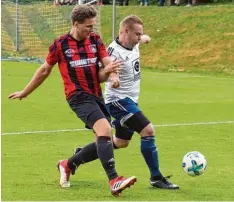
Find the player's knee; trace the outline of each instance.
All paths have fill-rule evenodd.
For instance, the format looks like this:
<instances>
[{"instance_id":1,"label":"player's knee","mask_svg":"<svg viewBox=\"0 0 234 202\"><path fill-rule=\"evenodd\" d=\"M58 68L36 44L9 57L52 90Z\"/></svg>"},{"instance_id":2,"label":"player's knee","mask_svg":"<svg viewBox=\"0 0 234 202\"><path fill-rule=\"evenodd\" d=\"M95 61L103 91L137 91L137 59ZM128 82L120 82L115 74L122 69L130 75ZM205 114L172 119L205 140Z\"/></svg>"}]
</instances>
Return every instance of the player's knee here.
<instances>
[{"instance_id":1,"label":"player's knee","mask_svg":"<svg viewBox=\"0 0 234 202\"><path fill-rule=\"evenodd\" d=\"M115 147L119 149L120 148L126 148L129 144L130 141L128 140L126 140L114 139L114 142L113 140Z\"/></svg>"},{"instance_id":2,"label":"player's knee","mask_svg":"<svg viewBox=\"0 0 234 202\"><path fill-rule=\"evenodd\" d=\"M110 125L107 125L104 127L103 128L102 132L101 132L103 136L110 136L111 138L112 134L111 127Z\"/></svg>"},{"instance_id":3,"label":"player's knee","mask_svg":"<svg viewBox=\"0 0 234 202\"><path fill-rule=\"evenodd\" d=\"M95 132L97 136L107 136L111 137L112 133L112 131L111 126L107 120L103 119L98 121L94 124L93 130L95 131Z\"/></svg>"},{"instance_id":4,"label":"player's knee","mask_svg":"<svg viewBox=\"0 0 234 202\"><path fill-rule=\"evenodd\" d=\"M142 137L151 136L155 136L155 131L153 126L151 123L149 124L141 131L141 135Z\"/></svg>"},{"instance_id":5,"label":"player's knee","mask_svg":"<svg viewBox=\"0 0 234 202\"><path fill-rule=\"evenodd\" d=\"M119 148L124 148L128 147L129 143L129 141L126 141L121 143Z\"/></svg>"}]
</instances>

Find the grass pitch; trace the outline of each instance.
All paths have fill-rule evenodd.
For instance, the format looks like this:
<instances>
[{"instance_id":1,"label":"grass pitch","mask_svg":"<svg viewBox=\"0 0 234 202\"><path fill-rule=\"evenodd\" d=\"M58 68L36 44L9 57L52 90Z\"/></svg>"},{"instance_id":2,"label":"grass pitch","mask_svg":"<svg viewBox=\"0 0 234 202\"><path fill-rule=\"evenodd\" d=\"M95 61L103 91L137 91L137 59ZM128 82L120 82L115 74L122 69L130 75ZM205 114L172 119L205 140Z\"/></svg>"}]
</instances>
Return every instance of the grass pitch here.
<instances>
[{"instance_id":1,"label":"grass pitch","mask_svg":"<svg viewBox=\"0 0 234 202\"><path fill-rule=\"evenodd\" d=\"M30 79L37 67L35 64L7 62L2 62L2 184L2 200L40 200L68 201L73 200L106 201L110 200L133 201L159 201L165 200L174 201L195 200L199 201L210 200L234 200L233 180L234 176L234 154L233 150L234 140L233 134L234 128L234 78L222 75L213 75L178 73L163 73L142 69L142 80L140 102L140 107L156 127L156 141L159 151L161 171L165 175L173 174L172 182L180 185L180 189L176 191L154 189L149 186L149 172L140 153L139 140L139 135L135 134L129 148L115 151L116 165L119 174L127 176L136 175L139 181L130 189L126 189L120 197L116 198L111 196L105 174L98 160L80 167L76 175L71 177L72 188L62 189L58 186L59 174L56 169L57 160L69 157L72 153L72 149L78 145L84 145L94 140L91 131L56 132L51 130L74 129L83 128L83 124L69 108L64 98L62 83L56 66L53 73L44 84L25 100L10 100L6 97L14 91L21 90ZM191 150L198 150L206 156L208 163L208 169L204 175L194 178L188 176L182 171L181 162L183 155ZM35 134L26 134L8 135L14 132L25 132L33 130ZM36 131L48 131L42 133Z\"/></svg>"}]
</instances>

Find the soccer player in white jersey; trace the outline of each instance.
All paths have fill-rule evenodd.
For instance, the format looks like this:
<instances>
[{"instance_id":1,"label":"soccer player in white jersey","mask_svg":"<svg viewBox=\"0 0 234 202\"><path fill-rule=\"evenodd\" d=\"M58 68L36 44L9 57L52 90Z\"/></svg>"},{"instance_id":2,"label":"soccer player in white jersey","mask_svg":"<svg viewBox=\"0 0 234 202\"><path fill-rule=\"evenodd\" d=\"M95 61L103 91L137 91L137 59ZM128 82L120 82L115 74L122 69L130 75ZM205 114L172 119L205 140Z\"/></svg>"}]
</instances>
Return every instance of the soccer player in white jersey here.
<instances>
[{"instance_id":1,"label":"soccer player in white jersey","mask_svg":"<svg viewBox=\"0 0 234 202\"><path fill-rule=\"evenodd\" d=\"M112 88L111 81L107 81L105 84L105 102L109 112L114 119L113 124L115 128L115 135L113 139L113 145L115 149L127 147L135 131L141 135L141 152L150 171L150 184L154 187L165 189L177 189L180 187L168 181L169 176L164 178L159 169L158 152L155 143L155 131L152 124L145 116L138 106L138 99L140 91L140 80L141 76L140 69L140 55L139 48L140 44L150 42L150 37L146 35L143 35L143 24L140 18L134 15L130 15L123 19L120 24L119 37L110 44L108 48L108 53L114 60L118 59L123 61L123 66L119 73L120 86L117 88ZM75 153L79 154L83 150L80 148L76 148ZM98 158L95 154L95 149L94 146L92 159Z\"/></svg>"},{"instance_id":2,"label":"soccer player in white jersey","mask_svg":"<svg viewBox=\"0 0 234 202\"><path fill-rule=\"evenodd\" d=\"M140 18L134 15L126 16L121 22L120 25L119 37L110 44L108 48L108 52L113 59L122 60L124 63L122 68L119 73L120 84L120 88L112 88L110 80L105 83L105 102L110 115L115 118L113 124L115 128L114 147L119 148L127 147L135 131L141 135L141 152L150 171L150 184L155 187L166 189L179 189L177 185L171 183L166 179L169 177L163 177L159 169L158 156L158 152L155 143L155 131L152 124L145 116L138 106L138 99L140 91L140 81L141 77L140 68L140 57L139 46L143 43L147 43L151 40L147 35L143 35L143 24Z\"/></svg>"}]
</instances>

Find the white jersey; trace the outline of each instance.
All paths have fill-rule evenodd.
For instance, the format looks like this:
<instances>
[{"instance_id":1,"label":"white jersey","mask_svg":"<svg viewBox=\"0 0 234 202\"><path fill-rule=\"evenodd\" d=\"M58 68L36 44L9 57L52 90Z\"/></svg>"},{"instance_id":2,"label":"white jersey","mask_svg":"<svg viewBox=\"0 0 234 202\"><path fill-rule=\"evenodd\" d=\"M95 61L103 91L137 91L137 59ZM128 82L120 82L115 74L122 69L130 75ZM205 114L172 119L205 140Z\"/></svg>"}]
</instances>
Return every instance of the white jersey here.
<instances>
[{"instance_id":1,"label":"white jersey","mask_svg":"<svg viewBox=\"0 0 234 202\"><path fill-rule=\"evenodd\" d=\"M111 82L108 80L105 84L105 101L106 103L110 103L114 101L128 97L131 98L136 104L138 101L139 94L140 88L140 61L139 44L138 44L131 49L122 46L117 39L117 40L113 41L108 47L108 52L113 59L118 59L123 61L124 63L122 68L119 74L120 82L120 87L118 88L112 88L111 86Z\"/></svg>"}]
</instances>

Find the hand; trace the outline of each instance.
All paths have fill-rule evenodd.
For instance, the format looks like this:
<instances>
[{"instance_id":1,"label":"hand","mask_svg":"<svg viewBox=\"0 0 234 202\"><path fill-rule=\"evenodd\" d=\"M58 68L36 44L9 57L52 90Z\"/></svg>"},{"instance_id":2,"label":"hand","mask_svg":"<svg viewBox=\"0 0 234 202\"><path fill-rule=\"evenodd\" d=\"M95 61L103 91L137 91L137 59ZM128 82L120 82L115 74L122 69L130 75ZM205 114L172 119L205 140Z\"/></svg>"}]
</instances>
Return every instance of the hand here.
<instances>
[{"instance_id":1,"label":"hand","mask_svg":"<svg viewBox=\"0 0 234 202\"><path fill-rule=\"evenodd\" d=\"M118 88L120 85L120 80L118 75L117 74L113 76L110 76L111 86L113 88Z\"/></svg>"},{"instance_id":2,"label":"hand","mask_svg":"<svg viewBox=\"0 0 234 202\"><path fill-rule=\"evenodd\" d=\"M22 91L18 91L20 92L15 92L9 95L8 98L11 99L17 99L22 100L22 99L27 97L27 95Z\"/></svg>"},{"instance_id":3,"label":"hand","mask_svg":"<svg viewBox=\"0 0 234 202\"><path fill-rule=\"evenodd\" d=\"M121 71L121 66L123 65L123 61L119 60L115 59L117 60L111 62L106 66L104 67L106 68L104 68L107 74L110 74L112 72L119 73L120 69Z\"/></svg>"},{"instance_id":4,"label":"hand","mask_svg":"<svg viewBox=\"0 0 234 202\"><path fill-rule=\"evenodd\" d=\"M151 40L151 38L147 35L142 35L141 37L140 44L146 44L150 42Z\"/></svg>"}]
</instances>

